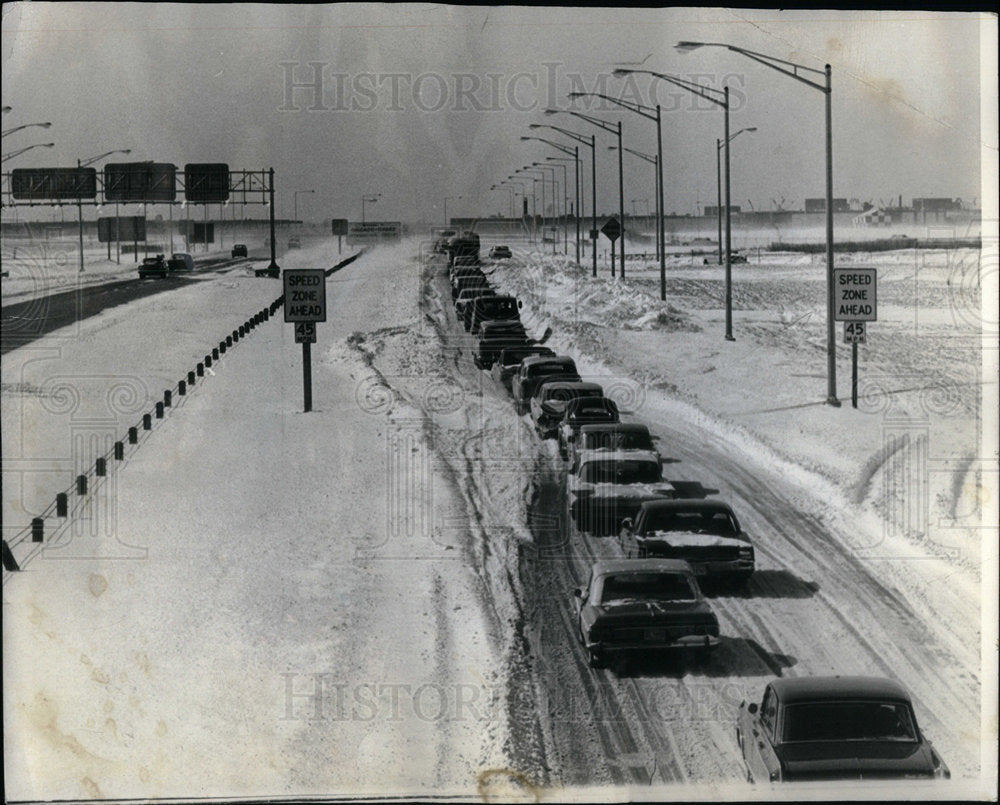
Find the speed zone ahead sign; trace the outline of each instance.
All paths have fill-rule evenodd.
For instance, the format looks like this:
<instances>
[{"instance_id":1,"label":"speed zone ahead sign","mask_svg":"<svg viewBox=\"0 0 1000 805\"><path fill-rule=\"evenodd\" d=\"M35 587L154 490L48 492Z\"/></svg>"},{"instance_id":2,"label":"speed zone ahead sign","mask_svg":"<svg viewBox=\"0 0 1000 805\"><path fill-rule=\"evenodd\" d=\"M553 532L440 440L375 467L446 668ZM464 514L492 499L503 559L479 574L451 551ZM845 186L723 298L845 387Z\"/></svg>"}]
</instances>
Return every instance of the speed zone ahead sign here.
<instances>
[{"instance_id":1,"label":"speed zone ahead sign","mask_svg":"<svg viewBox=\"0 0 1000 805\"><path fill-rule=\"evenodd\" d=\"M286 269L283 273L285 322L326 322L325 269L319 269Z\"/></svg>"},{"instance_id":2,"label":"speed zone ahead sign","mask_svg":"<svg viewBox=\"0 0 1000 805\"><path fill-rule=\"evenodd\" d=\"M876 278L876 268L834 268L833 273L834 291L834 321L875 321L877 317Z\"/></svg>"}]
</instances>

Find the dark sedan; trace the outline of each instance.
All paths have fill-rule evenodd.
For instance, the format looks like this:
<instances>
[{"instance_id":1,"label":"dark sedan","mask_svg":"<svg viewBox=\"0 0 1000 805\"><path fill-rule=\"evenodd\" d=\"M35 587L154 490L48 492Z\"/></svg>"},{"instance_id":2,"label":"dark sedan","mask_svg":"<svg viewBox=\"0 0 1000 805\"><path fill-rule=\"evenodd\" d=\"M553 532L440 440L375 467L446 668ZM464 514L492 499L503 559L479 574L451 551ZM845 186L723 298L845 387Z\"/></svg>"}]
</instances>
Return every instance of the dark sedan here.
<instances>
[{"instance_id":1,"label":"dark sedan","mask_svg":"<svg viewBox=\"0 0 1000 805\"><path fill-rule=\"evenodd\" d=\"M675 560L648 559L644 560L608 560L593 564L586 587L574 590L579 638L587 650L591 667L601 667L608 659L626 654L640 654L687 649L704 658L719 642L719 626L717 618L703 597L687 563Z\"/></svg>"},{"instance_id":2,"label":"dark sedan","mask_svg":"<svg viewBox=\"0 0 1000 805\"><path fill-rule=\"evenodd\" d=\"M909 694L901 684L890 679L855 676L828 676L773 680L765 689L761 704L742 702L737 715L737 739L745 764L748 781L873 780L907 778L950 778L949 769L918 727Z\"/></svg>"}]
</instances>

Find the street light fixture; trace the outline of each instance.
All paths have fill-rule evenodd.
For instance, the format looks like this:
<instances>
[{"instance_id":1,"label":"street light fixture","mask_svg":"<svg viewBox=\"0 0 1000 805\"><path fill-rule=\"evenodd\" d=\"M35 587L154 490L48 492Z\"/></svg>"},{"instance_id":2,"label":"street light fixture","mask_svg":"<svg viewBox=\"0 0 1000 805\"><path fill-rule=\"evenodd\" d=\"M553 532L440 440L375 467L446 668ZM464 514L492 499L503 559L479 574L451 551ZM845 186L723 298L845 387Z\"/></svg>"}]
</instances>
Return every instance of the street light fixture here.
<instances>
[{"instance_id":1,"label":"street light fixture","mask_svg":"<svg viewBox=\"0 0 1000 805\"><path fill-rule=\"evenodd\" d=\"M655 122L657 129L657 151L658 157L656 165L659 208L657 224L660 266L661 301L666 299L665 244L665 228L663 220L664 198L663 168L662 149L662 123L660 106L651 107L629 101L625 101L600 93L575 93L571 97L599 97L636 113Z\"/></svg>"},{"instance_id":2,"label":"street light fixture","mask_svg":"<svg viewBox=\"0 0 1000 805\"><path fill-rule=\"evenodd\" d=\"M622 149L622 124L620 120L614 125L589 115L572 110L548 109L544 113L548 115L563 113L572 115L592 124L610 133L617 135L619 148ZM623 163L622 154L619 149L619 214L621 230L619 249L621 269L620 277L624 280L625 250L625 240L624 233L625 227L623 181ZM614 277L614 243L612 243L612 277ZM574 98L579 97L582 93L570 92L567 97Z\"/></svg>"},{"instance_id":3,"label":"street light fixture","mask_svg":"<svg viewBox=\"0 0 1000 805\"><path fill-rule=\"evenodd\" d=\"M776 71L793 78L823 93L825 97L826 204L827 319L827 346L828 374L827 403L836 407L841 406L836 391L836 344L834 328L833 273L834 268L833 249L833 202L832 135L831 87L832 70L831 65L825 64L824 71L724 43L681 41L674 48L683 53L702 47L721 47L743 55ZM824 76L824 83L805 77L800 71L813 75Z\"/></svg>"},{"instance_id":4,"label":"street light fixture","mask_svg":"<svg viewBox=\"0 0 1000 805\"><path fill-rule=\"evenodd\" d=\"M5 130L0 132L0 136L8 136L8 135L23 129L34 127L38 127L47 129L52 126L52 122L39 122L35 123L25 124Z\"/></svg>"},{"instance_id":5,"label":"street light fixture","mask_svg":"<svg viewBox=\"0 0 1000 805\"><path fill-rule=\"evenodd\" d=\"M544 124L529 124L530 129L548 128L556 131L590 148L592 153L592 228L590 236L593 258L593 267L592 276L596 278L597 274L597 250L596 191L596 136L592 134L589 140L584 135L555 126Z\"/></svg>"},{"instance_id":6,"label":"street light fixture","mask_svg":"<svg viewBox=\"0 0 1000 805\"><path fill-rule=\"evenodd\" d=\"M41 147L50 148L54 146L54 143L44 143L40 144L34 144L14 151L4 155L0 158L0 162L5 162L35 148Z\"/></svg>"}]
</instances>

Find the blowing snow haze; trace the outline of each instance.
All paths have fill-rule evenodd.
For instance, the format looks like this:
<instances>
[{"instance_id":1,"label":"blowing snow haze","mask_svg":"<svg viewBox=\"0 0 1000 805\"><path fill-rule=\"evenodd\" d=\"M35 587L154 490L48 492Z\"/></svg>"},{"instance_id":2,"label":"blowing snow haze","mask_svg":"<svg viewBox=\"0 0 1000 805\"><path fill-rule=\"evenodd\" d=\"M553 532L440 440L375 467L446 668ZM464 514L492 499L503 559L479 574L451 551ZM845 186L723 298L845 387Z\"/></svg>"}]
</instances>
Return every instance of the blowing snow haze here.
<instances>
[{"instance_id":1,"label":"blowing snow haze","mask_svg":"<svg viewBox=\"0 0 1000 805\"><path fill-rule=\"evenodd\" d=\"M506 207L506 197L488 187L526 163L541 159L548 147L520 141L530 123L552 123L590 135L589 125L566 115L545 117L546 107L574 108L614 122L622 116L598 99L568 100L571 91L594 91L663 107L667 212L695 213L697 204L714 203L715 169L712 145L723 133L719 109L647 75L624 80L610 74L618 65L635 66L718 87L727 82L733 94L732 129L758 127L734 146L735 203L767 209L775 198L800 209L804 198L823 196L823 95L741 56L715 47L683 55L672 47L678 40L721 41L815 67L832 64L835 196L871 200L918 196L980 198L980 27L976 14L789 12L736 9L599 9L356 4L312 6L57 3L4 4L3 57L4 128L37 120L53 121L49 136L56 146L21 156L16 167L66 165L113 148L132 148L130 161L225 162L239 169L276 168L279 215L290 215L293 189L316 189L300 201L305 218L360 217L360 195L380 192L377 218L439 220L444 197L462 196L448 207L452 215L490 215ZM610 209L617 189L617 159L607 148L614 140L598 131L598 206ZM654 126L623 111L625 146L649 153L655 149ZM646 164L627 159L625 182L652 196ZM8 138L3 151L31 143L29 131Z\"/></svg>"}]
</instances>

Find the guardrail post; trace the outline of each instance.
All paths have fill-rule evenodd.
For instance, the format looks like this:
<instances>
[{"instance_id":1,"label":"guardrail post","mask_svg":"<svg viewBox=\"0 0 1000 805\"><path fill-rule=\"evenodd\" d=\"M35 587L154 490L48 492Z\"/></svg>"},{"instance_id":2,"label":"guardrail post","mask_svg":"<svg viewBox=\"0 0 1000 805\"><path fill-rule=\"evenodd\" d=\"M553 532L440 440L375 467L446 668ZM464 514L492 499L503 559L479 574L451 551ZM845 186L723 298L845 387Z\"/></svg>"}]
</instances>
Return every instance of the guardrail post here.
<instances>
[{"instance_id":1,"label":"guardrail post","mask_svg":"<svg viewBox=\"0 0 1000 805\"><path fill-rule=\"evenodd\" d=\"M231 335L227 335L225 339L225 346L227 347L232 346L233 342L233 336Z\"/></svg>"},{"instance_id":2,"label":"guardrail post","mask_svg":"<svg viewBox=\"0 0 1000 805\"><path fill-rule=\"evenodd\" d=\"M187 385L191 386L195 385L196 381L196 376L194 371L189 371L187 377ZM200 368L200 363L199 366Z\"/></svg>"},{"instance_id":3,"label":"guardrail post","mask_svg":"<svg viewBox=\"0 0 1000 805\"><path fill-rule=\"evenodd\" d=\"M204 377L204 364L201 362L199 362L196 367L196 373L198 377Z\"/></svg>"},{"instance_id":4,"label":"guardrail post","mask_svg":"<svg viewBox=\"0 0 1000 805\"><path fill-rule=\"evenodd\" d=\"M56 511L57 517L61 517L64 518L68 516L68 497L66 493L58 493L56 497Z\"/></svg>"},{"instance_id":5,"label":"guardrail post","mask_svg":"<svg viewBox=\"0 0 1000 805\"><path fill-rule=\"evenodd\" d=\"M143 415L143 429L147 431L151 429L151 415L147 413Z\"/></svg>"},{"instance_id":6,"label":"guardrail post","mask_svg":"<svg viewBox=\"0 0 1000 805\"><path fill-rule=\"evenodd\" d=\"M213 348L211 358L213 361L218 359L219 357L219 348ZM211 364L206 361L206 365L211 365Z\"/></svg>"},{"instance_id":7,"label":"guardrail post","mask_svg":"<svg viewBox=\"0 0 1000 805\"><path fill-rule=\"evenodd\" d=\"M155 408L155 415L157 419L162 419L164 411L164 406L162 402L157 402Z\"/></svg>"},{"instance_id":8,"label":"guardrail post","mask_svg":"<svg viewBox=\"0 0 1000 805\"><path fill-rule=\"evenodd\" d=\"M163 403L164 407L171 407L172 403L172 394L170 390L165 390L164 393Z\"/></svg>"},{"instance_id":9,"label":"guardrail post","mask_svg":"<svg viewBox=\"0 0 1000 805\"><path fill-rule=\"evenodd\" d=\"M106 476L106 459L103 457L98 457L95 462L95 476L102 477Z\"/></svg>"},{"instance_id":10,"label":"guardrail post","mask_svg":"<svg viewBox=\"0 0 1000 805\"><path fill-rule=\"evenodd\" d=\"M178 384L178 392L179 396L186 396L186 382L182 379Z\"/></svg>"},{"instance_id":11,"label":"guardrail post","mask_svg":"<svg viewBox=\"0 0 1000 805\"><path fill-rule=\"evenodd\" d=\"M44 522L42 518L37 517L32 519L31 523L32 537L32 542L42 542L44 534Z\"/></svg>"},{"instance_id":12,"label":"guardrail post","mask_svg":"<svg viewBox=\"0 0 1000 805\"><path fill-rule=\"evenodd\" d=\"M114 444L114 456L117 461L122 461L124 458L124 443L120 441L116 441Z\"/></svg>"},{"instance_id":13,"label":"guardrail post","mask_svg":"<svg viewBox=\"0 0 1000 805\"><path fill-rule=\"evenodd\" d=\"M86 475L77 475L76 484L77 494L81 496L87 494L87 479Z\"/></svg>"}]
</instances>

